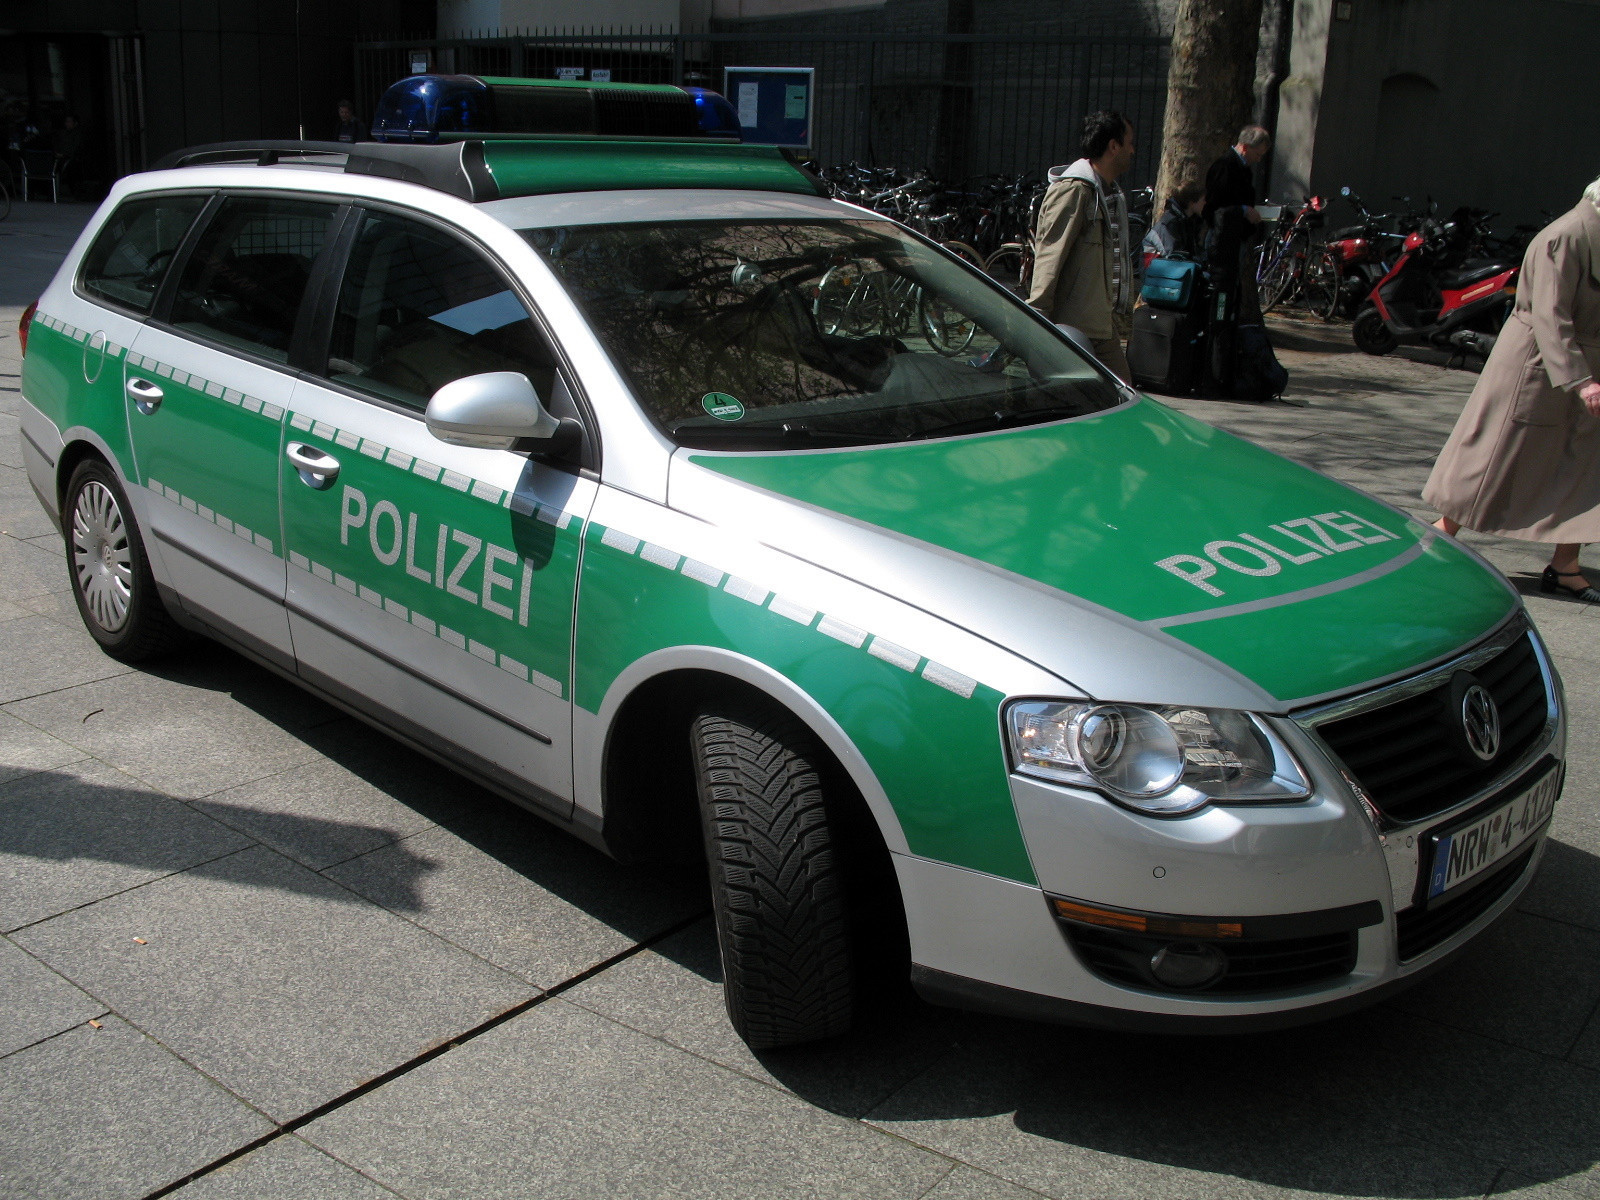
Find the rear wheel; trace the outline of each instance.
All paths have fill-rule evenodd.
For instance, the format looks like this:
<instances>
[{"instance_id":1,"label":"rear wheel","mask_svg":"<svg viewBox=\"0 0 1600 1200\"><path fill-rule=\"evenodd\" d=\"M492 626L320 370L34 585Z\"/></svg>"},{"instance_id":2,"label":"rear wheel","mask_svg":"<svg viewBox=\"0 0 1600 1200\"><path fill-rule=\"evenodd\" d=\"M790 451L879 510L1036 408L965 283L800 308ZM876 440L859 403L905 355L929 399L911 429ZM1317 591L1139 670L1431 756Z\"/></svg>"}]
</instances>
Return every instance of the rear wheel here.
<instances>
[{"instance_id":1,"label":"rear wheel","mask_svg":"<svg viewBox=\"0 0 1600 1200\"><path fill-rule=\"evenodd\" d=\"M1352 325L1352 337L1357 348L1370 355L1379 356L1391 353L1399 344L1385 323L1381 314L1375 306L1369 304L1358 310Z\"/></svg>"},{"instance_id":2,"label":"rear wheel","mask_svg":"<svg viewBox=\"0 0 1600 1200\"><path fill-rule=\"evenodd\" d=\"M1301 302L1308 311L1325 322L1332 321L1340 302L1343 281L1338 258L1333 251L1324 249L1314 253L1308 262L1301 285Z\"/></svg>"},{"instance_id":3,"label":"rear wheel","mask_svg":"<svg viewBox=\"0 0 1600 1200\"><path fill-rule=\"evenodd\" d=\"M1002 245L991 254L984 265L984 269L989 276L1020 299L1026 300L1031 286L1031 259L1024 246L1018 243L1008 243Z\"/></svg>"},{"instance_id":4,"label":"rear wheel","mask_svg":"<svg viewBox=\"0 0 1600 1200\"><path fill-rule=\"evenodd\" d=\"M855 1003L844 871L820 771L823 753L807 730L789 714L762 701L737 699L704 705L691 724L691 742L723 971L726 1007L736 1032L755 1050L790 1045L841 1035L851 1026Z\"/></svg>"},{"instance_id":5,"label":"rear wheel","mask_svg":"<svg viewBox=\"0 0 1600 1200\"><path fill-rule=\"evenodd\" d=\"M1258 292L1261 311L1265 314L1291 298L1298 287L1309 249L1309 241L1300 235L1294 235L1278 254L1267 263L1259 277Z\"/></svg>"},{"instance_id":6,"label":"rear wheel","mask_svg":"<svg viewBox=\"0 0 1600 1200\"><path fill-rule=\"evenodd\" d=\"M73 596L87 629L108 655L129 663L152 659L181 645L187 637L167 612L159 595L127 498L113 471L103 462L92 458L79 463L69 481L63 509L63 527Z\"/></svg>"}]
</instances>

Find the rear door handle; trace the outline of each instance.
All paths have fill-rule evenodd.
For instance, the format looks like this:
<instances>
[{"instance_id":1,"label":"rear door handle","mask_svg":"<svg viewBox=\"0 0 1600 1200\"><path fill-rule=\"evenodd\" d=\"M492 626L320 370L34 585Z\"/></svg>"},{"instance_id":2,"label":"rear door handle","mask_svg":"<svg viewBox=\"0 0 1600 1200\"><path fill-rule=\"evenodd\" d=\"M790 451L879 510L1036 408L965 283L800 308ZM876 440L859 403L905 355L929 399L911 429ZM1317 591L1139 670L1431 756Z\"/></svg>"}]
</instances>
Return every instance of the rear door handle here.
<instances>
[{"instance_id":1,"label":"rear door handle","mask_svg":"<svg viewBox=\"0 0 1600 1200\"><path fill-rule=\"evenodd\" d=\"M337 459L310 445L298 442L289 442L286 447L286 457L297 470L301 481L311 488L322 490L330 486L339 473L340 465Z\"/></svg>"},{"instance_id":2,"label":"rear door handle","mask_svg":"<svg viewBox=\"0 0 1600 1200\"><path fill-rule=\"evenodd\" d=\"M141 413L149 415L155 412L162 402L164 395L162 388L152 382L135 377L129 378L126 384L127 393L134 399L136 406Z\"/></svg>"}]
</instances>

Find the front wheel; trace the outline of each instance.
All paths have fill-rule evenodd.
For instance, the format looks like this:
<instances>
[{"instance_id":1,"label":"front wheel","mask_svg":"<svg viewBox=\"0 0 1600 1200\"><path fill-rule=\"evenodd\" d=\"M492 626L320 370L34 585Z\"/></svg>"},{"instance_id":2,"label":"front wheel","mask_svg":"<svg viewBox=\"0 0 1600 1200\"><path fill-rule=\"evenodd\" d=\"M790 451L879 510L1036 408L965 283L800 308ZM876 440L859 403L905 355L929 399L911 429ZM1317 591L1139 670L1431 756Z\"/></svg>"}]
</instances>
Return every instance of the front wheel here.
<instances>
[{"instance_id":1,"label":"front wheel","mask_svg":"<svg viewBox=\"0 0 1600 1200\"><path fill-rule=\"evenodd\" d=\"M1352 338L1358 349L1370 355L1381 356L1391 353L1398 345L1397 340L1387 326L1377 308L1369 304L1358 311L1352 325Z\"/></svg>"},{"instance_id":2,"label":"front wheel","mask_svg":"<svg viewBox=\"0 0 1600 1200\"><path fill-rule=\"evenodd\" d=\"M1342 273L1337 255L1331 250L1323 249L1314 253L1307 265L1301 285L1301 302L1305 308L1326 323L1332 320L1339 305L1343 287Z\"/></svg>"},{"instance_id":3,"label":"front wheel","mask_svg":"<svg viewBox=\"0 0 1600 1200\"><path fill-rule=\"evenodd\" d=\"M737 699L704 706L691 722L691 742L724 980L725 1003L734 1029L752 1049L766 1049L834 1037L849 1030L855 1001L843 863L835 839L819 767L823 753L799 722L773 705Z\"/></svg>"},{"instance_id":4,"label":"front wheel","mask_svg":"<svg viewBox=\"0 0 1600 1200\"><path fill-rule=\"evenodd\" d=\"M81 461L69 481L62 513L72 593L87 630L109 656L130 663L148 660L175 648L187 638L166 610L159 595L140 536L123 489L112 470L99 459Z\"/></svg>"}]
</instances>

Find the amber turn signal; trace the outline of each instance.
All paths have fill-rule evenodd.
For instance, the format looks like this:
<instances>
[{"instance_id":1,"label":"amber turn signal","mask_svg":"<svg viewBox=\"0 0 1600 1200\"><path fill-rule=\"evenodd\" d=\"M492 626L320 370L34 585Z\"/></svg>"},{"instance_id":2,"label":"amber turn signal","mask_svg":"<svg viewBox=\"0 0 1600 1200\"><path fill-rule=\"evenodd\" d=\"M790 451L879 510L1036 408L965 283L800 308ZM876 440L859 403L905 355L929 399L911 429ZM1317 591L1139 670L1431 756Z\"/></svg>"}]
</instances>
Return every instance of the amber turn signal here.
<instances>
[{"instance_id":1,"label":"amber turn signal","mask_svg":"<svg viewBox=\"0 0 1600 1200\"><path fill-rule=\"evenodd\" d=\"M1243 938L1243 924L1238 922L1199 921L1098 908L1068 900L1052 898L1052 904L1058 916L1067 920L1150 936L1208 939Z\"/></svg>"}]
</instances>

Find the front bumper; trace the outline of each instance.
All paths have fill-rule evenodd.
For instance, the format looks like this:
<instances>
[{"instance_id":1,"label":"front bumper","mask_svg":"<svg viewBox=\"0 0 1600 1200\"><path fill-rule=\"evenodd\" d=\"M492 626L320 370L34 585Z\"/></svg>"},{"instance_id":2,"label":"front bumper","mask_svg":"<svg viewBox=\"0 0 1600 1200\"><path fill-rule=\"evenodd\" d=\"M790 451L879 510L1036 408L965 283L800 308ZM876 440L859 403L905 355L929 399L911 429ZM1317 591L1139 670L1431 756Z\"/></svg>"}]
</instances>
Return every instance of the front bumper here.
<instances>
[{"instance_id":1,"label":"front bumper","mask_svg":"<svg viewBox=\"0 0 1600 1200\"><path fill-rule=\"evenodd\" d=\"M1433 834L1477 821L1552 770L1562 770L1566 740L1559 681L1535 635L1549 703L1549 721L1539 737L1491 785L1407 826L1384 817L1310 729L1287 719L1275 722L1313 778L1312 799L1287 805L1214 806L1175 820L1132 813L1094 793L1012 776L1013 798L1038 881L1037 887L908 856L896 856L910 928L915 985L930 1000L964 1007L1107 1027L1220 1032L1296 1025L1371 1003L1439 968L1513 905L1536 871L1548 832L1542 830L1473 879L1426 905L1421 877ZM1277 989L1164 989L1146 972L1116 970L1119 936L1122 963L1137 962L1138 939L1125 931L1084 930L1051 907L1052 895L1110 909L1200 921L1226 918L1249 924L1360 909L1366 914L1359 929L1347 922L1344 957L1314 980L1309 973Z\"/></svg>"}]
</instances>

